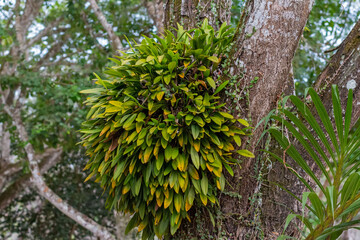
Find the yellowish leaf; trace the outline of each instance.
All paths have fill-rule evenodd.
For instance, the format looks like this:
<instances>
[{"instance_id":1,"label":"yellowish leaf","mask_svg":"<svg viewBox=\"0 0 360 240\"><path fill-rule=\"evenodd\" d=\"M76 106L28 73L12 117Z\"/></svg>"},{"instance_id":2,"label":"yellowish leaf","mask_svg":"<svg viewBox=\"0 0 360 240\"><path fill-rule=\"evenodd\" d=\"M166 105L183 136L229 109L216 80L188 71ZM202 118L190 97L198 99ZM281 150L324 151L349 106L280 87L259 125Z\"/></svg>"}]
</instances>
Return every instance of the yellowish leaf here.
<instances>
[{"instance_id":1,"label":"yellowish leaf","mask_svg":"<svg viewBox=\"0 0 360 240\"><path fill-rule=\"evenodd\" d=\"M221 171L222 170L215 168L214 167L213 172L217 177L221 177Z\"/></svg>"},{"instance_id":2,"label":"yellowish leaf","mask_svg":"<svg viewBox=\"0 0 360 240\"><path fill-rule=\"evenodd\" d=\"M201 141L198 140L194 141L194 147L197 152L201 151L200 150L200 142Z\"/></svg>"},{"instance_id":3,"label":"yellowish leaf","mask_svg":"<svg viewBox=\"0 0 360 240\"><path fill-rule=\"evenodd\" d=\"M161 207L163 203L164 197L162 194L159 198L156 198L156 200L158 207Z\"/></svg>"},{"instance_id":4,"label":"yellowish leaf","mask_svg":"<svg viewBox=\"0 0 360 240\"><path fill-rule=\"evenodd\" d=\"M147 223L141 222L139 226L138 227L138 232L142 231L147 225Z\"/></svg>"},{"instance_id":5,"label":"yellowish leaf","mask_svg":"<svg viewBox=\"0 0 360 240\"><path fill-rule=\"evenodd\" d=\"M173 94L171 100L171 104L173 107L176 102L176 99L175 94Z\"/></svg>"},{"instance_id":6,"label":"yellowish leaf","mask_svg":"<svg viewBox=\"0 0 360 240\"><path fill-rule=\"evenodd\" d=\"M159 210L156 214L154 224L155 222L155 226L156 225L160 222L162 214Z\"/></svg>"},{"instance_id":7,"label":"yellowish leaf","mask_svg":"<svg viewBox=\"0 0 360 240\"><path fill-rule=\"evenodd\" d=\"M222 190L221 187L219 180L216 180L216 185L219 190Z\"/></svg>"},{"instance_id":8,"label":"yellowish leaf","mask_svg":"<svg viewBox=\"0 0 360 240\"><path fill-rule=\"evenodd\" d=\"M125 185L122 190L122 193L123 195L127 193L128 191L129 193L130 187L129 185Z\"/></svg>"},{"instance_id":9,"label":"yellowish leaf","mask_svg":"<svg viewBox=\"0 0 360 240\"><path fill-rule=\"evenodd\" d=\"M214 168L214 167L210 165L207 163L206 162L206 166L210 172L212 172Z\"/></svg>"},{"instance_id":10,"label":"yellowish leaf","mask_svg":"<svg viewBox=\"0 0 360 240\"><path fill-rule=\"evenodd\" d=\"M169 189L167 189L164 191L163 192L166 198L169 198Z\"/></svg>"},{"instance_id":11,"label":"yellowish leaf","mask_svg":"<svg viewBox=\"0 0 360 240\"><path fill-rule=\"evenodd\" d=\"M89 175L84 181L85 182L86 182L97 172L95 171L94 171L90 174Z\"/></svg>"},{"instance_id":12,"label":"yellowish leaf","mask_svg":"<svg viewBox=\"0 0 360 240\"><path fill-rule=\"evenodd\" d=\"M159 100L157 101L161 101L165 93L165 92L162 91L157 93L156 98Z\"/></svg>"},{"instance_id":13,"label":"yellowish leaf","mask_svg":"<svg viewBox=\"0 0 360 240\"><path fill-rule=\"evenodd\" d=\"M202 202L206 207L207 204L207 196L203 195L205 194L200 193L200 198Z\"/></svg>"},{"instance_id":14,"label":"yellowish leaf","mask_svg":"<svg viewBox=\"0 0 360 240\"><path fill-rule=\"evenodd\" d=\"M129 172L131 175L133 171L135 166L135 162L132 162L129 167Z\"/></svg>"},{"instance_id":15,"label":"yellowish leaf","mask_svg":"<svg viewBox=\"0 0 360 240\"><path fill-rule=\"evenodd\" d=\"M185 210L188 211L191 209L192 205L186 200L185 206Z\"/></svg>"},{"instance_id":16,"label":"yellowish leaf","mask_svg":"<svg viewBox=\"0 0 360 240\"><path fill-rule=\"evenodd\" d=\"M106 125L100 133L99 137L100 136L101 136L110 129L111 125L110 127L110 123L109 125Z\"/></svg>"},{"instance_id":17,"label":"yellowish leaf","mask_svg":"<svg viewBox=\"0 0 360 240\"><path fill-rule=\"evenodd\" d=\"M165 198L164 203L164 209L168 208L172 202L172 198Z\"/></svg>"},{"instance_id":18,"label":"yellowish leaf","mask_svg":"<svg viewBox=\"0 0 360 240\"><path fill-rule=\"evenodd\" d=\"M177 193L174 197L174 205L177 212L180 212L182 200L182 195L178 194Z\"/></svg>"}]
</instances>

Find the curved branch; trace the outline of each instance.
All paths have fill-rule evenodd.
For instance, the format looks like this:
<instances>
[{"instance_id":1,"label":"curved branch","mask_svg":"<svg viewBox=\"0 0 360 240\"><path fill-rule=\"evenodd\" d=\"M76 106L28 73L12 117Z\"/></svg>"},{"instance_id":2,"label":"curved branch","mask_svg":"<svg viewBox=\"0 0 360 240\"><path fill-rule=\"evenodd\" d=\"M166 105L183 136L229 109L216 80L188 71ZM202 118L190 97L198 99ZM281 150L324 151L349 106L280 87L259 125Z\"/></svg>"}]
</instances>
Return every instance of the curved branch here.
<instances>
[{"instance_id":1,"label":"curved branch","mask_svg":"<svg viewBox=\"0 0 360 240\"><path fill-rule=\"evenodd\" d=\"M25 49L30 47L40 40L41 40L41 38L47 35L51 32L52 32L52 29L58 25L61 21L63 18L61 17L52 22L48 25L35 36L27 41L27 42L22 49ZM68 29L63 29L66 30Z\"/></svg>"},{"instance_id":2,"label":"curved branch","mask_svg":"<svg viewBox=\"0 0 360 240\"><path fill-rule=\"evenodd\" d=\"M96 16L108 34L113 48L116 50L119 50L123 49L122 43L121 42L119 38L114 32L111 25L109 24L104 15L100 9L98 5L95 0L89 0L91 6Z\"/></svg>"},{"instance_id":3,"label":"curved branch","mask_svg":"<svg viewBox=\"0 0 360 240\"><path fill-rule=\"evenodd\" d=\"M31 177L31 183L35 188L38 194L42 196L63 213L88 230L98 237L105 240L110 240L114 239L113 235L104 227L100 225L90 218L84 214L80 212L64 201L48 187L43 178L39 167L35 158L36 156L33 147L29 142L28 136L20 115L20 111L16 110L12 112L6 104L4 107L5 112L8 113L15 123L20 138L23 142L27 143L24 148L30 165Z\"/></svg>"},{"instance_id":4,"label":"curved branch","mask_svg":"<svg viewBox=\"0 0 360 240\"><path fill-rule=\"evenodd\" d=\"M31 176L33 176L29 173L20 177L8 186L4 192L1 192L0 199L0 211L4 209L27 187L31 186ZM61 149L48 149L42 154L37 157L42 160L39 165L41 175L46 172L53 166L60 161L63 150ZM6 172L11 170L12 174L16 174L16 172L22 171L22 165L19 161L19 163L13 164L7 168ZM4 173L2 171L1 175Z\"/></svg>"}]
</instances>

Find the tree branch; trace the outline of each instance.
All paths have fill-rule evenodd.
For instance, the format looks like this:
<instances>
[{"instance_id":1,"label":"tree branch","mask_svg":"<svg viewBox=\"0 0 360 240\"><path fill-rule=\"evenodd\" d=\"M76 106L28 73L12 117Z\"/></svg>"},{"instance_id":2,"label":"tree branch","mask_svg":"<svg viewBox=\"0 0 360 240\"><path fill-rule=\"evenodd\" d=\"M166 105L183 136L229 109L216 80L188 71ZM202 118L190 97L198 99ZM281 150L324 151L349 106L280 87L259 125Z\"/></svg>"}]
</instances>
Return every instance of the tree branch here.
<instances>
[{"instance_id":1,"label":"tree branch","mask_svg":"<svg viewBox=\"0 0 360 240\"><path fill-rule=\"evenodd\" d=\"M60 40L54 44L53 45L48 51L45 55L45 56L40 59L34 67L34 71L38 71L43 65L43 64L51 58L56 56L55 55L61 50L61 47L65 44L66 40L70 38L70 36L71 35L67 34L63 36L61 40Z\"/></svg>"},{"instance_id":2,"label":"tree branch","mask_svg":"<svg viewBox=\"0 0 360 240\"><path fill-rule=\"evenodd\" d=\"M4 104L4 109L6 113L8 113L15 123L19 134L19 138L25 143L27 143L24 148L30 165L31 177L31 183L35 188L39 195L43 196L46 199L63 213L88 230L98 237L105 240L114 239L111 233L104 227L100 225L90 218L77 210L68 204L64 201L49 188L42 177L40 169L35 158L35 152L32 145L29 143L29 139L25 128L21 118L20 112L19 110L11 111L8 106Z\"/></svg>"},{"instance_id":3,"label":"tree branch","mask_svg":"<svg viewBox=\"0 0 360 240\"><path fill-rule=\"evenodd\" d=\"M149 15L154 22L158 33L163 33L164 31L164 15L165 13L162 0L152 0L154 1L145 0L144 4L146 8Z\"/></svg>"},{"instance_id":4,"label":"tree branch","mask_svg":"<svg viewBox=\"0 0 360 240\"><path fill-rule=\"evenodd\" d=\"M31 172L22 176L17 179L7 187L5 191L0 191L1 195L0 196L0 211L4 209L17 197L18 197L23 190L31 185ZM43 154L37 156L42 160L39 165L41 175L49 170L49 169L60 161L63 150L59 148L57 149L51 149L46 150ZM20 162L13 164L0 173L6 175L4 174L11 175L18 173L16 172L22 171L22 165Z\"/></svg>"},{"instance_id":5,"label":"tree branch","mask_svg":"<svg viewBox=\"0 0 360 240\"><path fill-rule=\"evenodd\" d=\"M29 27L32 23L35 17L36 17L40 10L43 2L43 0L27 0L23 14L20 17L19 11L17 11L16 22L16 27L15 25L16 31L16 35L20 46L21 46L25 45L26 41L26 31L27 33ZM19 9L19 5L17 5L17 10Z\"/></svg>"},{"instance_id":6,"label":"tree branch","mask_svg":"<svg viewBox=\"0 0 360 240\"><path fill-rule=\"evenodd\" d=\"M24 44L24 49L30 47L40 40L41 40L41 38L45 36L50 32L52 31L52 29L58 25L60 25L59 24L63 18L61 17L52 22L48 25L42 30L34 37L28 40L26 44Z\"/></svg>"},{"instance_id":7,"label":"tree branch","mask_svg":"<svg viewBox=\"0 0 360 240\"><path fill-rule=\"evenodd\" d=\"M98 5L95 0L89 0L91 6L94 12L101 24L104 28L108 34L113 48L116 50L120 50L124 48L123 47L119 38L114 32L111 25L109 24L104 15L100 9Z\"/></svg>"}]
</instances>

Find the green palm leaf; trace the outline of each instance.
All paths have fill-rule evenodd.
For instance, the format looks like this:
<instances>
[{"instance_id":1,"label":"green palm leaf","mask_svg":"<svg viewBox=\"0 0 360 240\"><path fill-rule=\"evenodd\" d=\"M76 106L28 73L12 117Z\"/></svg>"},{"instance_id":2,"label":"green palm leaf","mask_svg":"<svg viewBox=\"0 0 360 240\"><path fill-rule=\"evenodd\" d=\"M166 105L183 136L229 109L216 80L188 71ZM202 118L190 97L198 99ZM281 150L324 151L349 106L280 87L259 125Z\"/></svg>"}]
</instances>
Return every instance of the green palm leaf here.
<instances>
[{"instance_id":1,"label":"green palm leaf","mask_svg":"<svg viewBox=\"0 0 360 240\"><path fill-rule=\"evenodd\" d=\"M277 114L272 114L269 118L278 122L279 127L272 127L267 130L283 149L283 156L279 156L266 150L275 159L283 163L286 168L293 172L309 191L303 195L302 205L308 209L317 220L311 221L311 215L305 216L290 214L286 221L285 229L293 218L298 218L304 223L308 230L308 235L305 239L337 239L343 231L353 227L360 222L353 219L360 210L360 133L360 121L358 119L351 130L353 96L352 89L348 93L344 115L338 87L333 85L332 90L332 110L330 116L315 89L309 88L307 92L311 98L310 106L295 96L290 96L290 100L297 111L293 112L283 107L277 110ZM323 197L295 170L301 168L322 193ZM294 168L285 162L285 154L293 159L298 166ZM314 162L326 181L320 181L321 177L316 174L313 168ZM301 199L287 189L286 191L298 201ZM300 153L297 147L301 147L302 151ZM283 135L286 131L287 136Z\"/></svg>"}]
</instances>

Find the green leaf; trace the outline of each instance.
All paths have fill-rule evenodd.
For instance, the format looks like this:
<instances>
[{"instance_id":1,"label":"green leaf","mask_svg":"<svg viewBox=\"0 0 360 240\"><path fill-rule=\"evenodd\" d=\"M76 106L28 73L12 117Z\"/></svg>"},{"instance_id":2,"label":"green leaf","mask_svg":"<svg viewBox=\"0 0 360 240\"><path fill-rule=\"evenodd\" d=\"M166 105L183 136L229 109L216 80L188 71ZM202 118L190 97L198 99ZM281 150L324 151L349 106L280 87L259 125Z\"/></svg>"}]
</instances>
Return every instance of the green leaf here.
<instances>
[{"instance_id":1,"label":"green leaf","mask_svg":"<svg viewBox=\"0 0 360 240\"><path fill-rule=\"evenodd\" d=\"M249 126L249 124L246 120L242 119L238 119L238 122L247 127Z\"/></svg>"},{"instance_id":2,"label":"green leaf","mask_svg":"<svg viewBox=\"0 0 360 240\"><path fill-rule=\"evenodd\" d=\"M164 77L164 82L167 84L169 84L171 80L171 75L170 74L165 76Z\"/></svg>"},{"instance_id":3,"label":"green leaf","mask_svg":"<svg viewBox=\"0 0 360 240\"><path fill-rule=\"evenodd\" d=\"M229 82L228 80L224 82L216 89L216 90L213 95L215 95L225 88Z\"/></svg>"},{"instance_id":4,"label":"green leaf","mask_svg":"<svg viewBox=\"0 0 360 240\"><path fill-rule=\"evenodd\" d=\"M200 133L200 127L196 125L192 124L194 125L191 125L191 128L192 134L195 140L196 139L197 139Z\"/></svg>"},{"instance_id":5,"label":"green leaf","mask_svg":"<svg viewBox=\"0 0 360 240\"><path fill-rule=\"evenodd\" d=\"M208 57L209 60L215 63L219 63L220 61L220 59L215 56L212 56Z\"/></svg>"},{"instance_id":6,"label":"green leaf","mask_svg":"<svg viewBox=\"0 0 360 240\"><path fill-rule=\"evenodd\" d=\"M101 85L105 87L107 90L107 87L103 80L94 72L93 74L95 75Z\"/></svg>"},{"instance_id":7,"label":"green leaf","mask_svg":"<svg viewBox=\"0 0 360 240\"><path fill-rule=\"evenodd\" d=\"M333 112L336 126L337 130L338 138L342 147L345 147L345 140L343 137L344 133L343 126L343 120L341 104L339 93L339 91L336 85L332 85L332 94Z\"/></svg>"},{"instance_id":8,"label":"green leaf","mask_svg":"<svg viewBox=\"0 0 360 240\"><path fill-rule=\"evenodd\" d=\"M134 114L126 120L123 126L123 127L125 130L129 130L130 127L132 123L133 123L137 116L137 114Z\"/></svg>"},{"instance_id":9,"label":"green leaf","mask_svg":"<svg viewBox=\"0 0 360 240\"><path fill-rule=\"evenodd\" d=\"M224 112L219 112L222 116L229 119L233 119L234 118L231 114Z\"/></svg>"},{"instance_id":10,"label":"green leaf","mask_svg":"<svg viewBox=\"0 0 360 240\"><path fill-rule=\"evenodd\" d=\"M82 133L90 134L95 133L99 133L103 130L100 128L98 129L83 129L79 131Z\"/></svg>"},{"instance_id":11,"label":"green leaf","mask_svg":"<svg viewBox=\"0 0 360 240\"><path fill-rule=\"evenodd\" d=\"M138 214L134 214L134 215L131 219L127 225L127 226L125 230L125 234L128 234L132 229L138 225L139 224L137 224L139 220L139 216Z\"/></svg>"},{"instance_id":12,"label":"green leaf","mask_svg":"<svg viewBox=\"0 0 360 240\"><path fill-rule=\"evenodd\" d=\"M241 139L239 135L236 135L233 137L236 144L240 147L241 145Z\"/></svg>"},{"instance_id":13,"label":"green leaf","mask_svg":"<svg viewBox=\"0 0 360 240\"><path fill-rule=\"evenodd\" d=\"M116 168L114 174L113 179L116 180L124 170L125 168L126 163L127 162L123 161L119 163Z\"/></svg>"},{"instance_id":14,"label":"green leaf","mask_svg":"<svg viewBox=\"0 0 360 240\"><path fill-rule=\"evenodd\" d=\"M345 118L344 135L345 145L346 145L348 138L350 129L352 113L353 97L353 91L351 88L348 93L347 106L346 105Z\"/></svg>"},{"instance_id":15,"label":"green leaf","mask_svg":"<svg viewBox=\"0 0 360 240\"><path fill-rule=\"evenodd\" d=\"M165 160L168 161L172 158L172 154L173 148L172 147L168 145L165 150Z\"/></svg>"},{"instance_id":16,"label":"green leaf","mask_svg":"<svg viewBox=\"0 0 360 240\"><path fill-rule=\"evenodd\" d=\"M144 64L146 61L146 59L139 59L135 64L136 66Z\"/></svg>"},{"instance_id":17,"label":"green leaf","mask_svg":"<svg viewBox=\"0 0 360 240\"><path fill-rule=\"evenodd\" d=\"M180 212L182 201L182 195L178 194L175 194L174 199L174 205L177 212Z\"/></svg>"},{"instance_id":18,"label":"green leaf","mask_svg":"<svg viewBox=\"0 0 360 240\"><path fill-rule=\"evenodd\" d=\"M199 67L198 70L203 72L207 70L207 68L206 67L202 65L202 66Z\"/></svg>"},{"instance_id":19,"label":"green leaf","mask_svg":"<svg viewBox=\"0 0 360 240\"><path fill-rule=\"evenodd\" d=\"M210 116L211 120L213 121L217 124L221 126L222 122L222 119L220 117L216 116Z\"/></svg>"},{"instance_id":20,"label":"green leaf","mask_svg":"<svg viewBox=\"0 0 360 240\"><path fill-rule=\"evenodd\" d=\"M141 112L140 112L137 117L136 120L138 122L142 122L146 117L145 113Z\"/></svg>"},{"instance_id":21,"label":"green leaf","mask_svg":"<svg viewBox=\"0 0 360 240\"><path fill-rule=\"evenodd\" d=\"M322 222L324 219L325 212L325 208L322 202L319 197L318 197L316 193L312 192L311 192L308 197L311 202L311 206L314 208L316 215L319 219Z\"/></svg>"},{"instance_id":22,"label":"green leaf","mask_svg":"<svg viewBox=\"0 0 360 240\"><path fill-rule=\"evenodd\" d=\"M198 153L192 145L191 148L190 153L192 161L194 165L198 170L200 166L200 159Z\"/></svg>"},{"instance_id":23,"label":"green leaf","mask_svg":"<svg viewBox=\"0 0 360 240\"><path fill-rule=\"evenodd\" d=\"M204 127L205 126L205 122L203 120L200 116L195 116L193 120L197 122L200 127Z\"/></svg>"},{"instance_id":24,"label":"green leaf","mask_svg":"<svg viewBox=\"0 0 360 240\"><path fill-rule=\"evenodd\" d=\"M208 179L206 175L205 174L201 180L201 188L204 195L207 195L208 191Z\"/></svg>"},{"instance_id":25,"label":"green leaf","mask_svg":"<svg viewBox=\"0 0 360 240\"><path fill-rule=\"evenodd\" d=\"M102 88L95 88L91 89L88 89L80 91L80 93L87 94L100 94L105 90Z\"/></svg>"},{"instance_id":26,"label":"green leaf","mask_svg":"<svg viewBox=\"0 0 360 240\"><path fill-rule=\"evenodd\" d=\"M214 89L216 88L216 85L214 80L212 79L214 78L208 77L206 79L209 85Z\"/></svg>"},{"instance_id":27,"label":"green leaf","mask_svg":"<svg viewBox=\"0 0 360 240\"><path fill-rule=\"evenodd\" d=\"M164 160L164 155L162 154L160 154L157 159L156 162L156 167L159 171L160 170L163 164Z\"/></svg>"},{"instance_id":28,"label":"green leaf","mask_svg":"<svg viewBox=\"0 0 360 240\"><path fill-rule=\"evenodd\" d=\"M319 97L314 89L310 88L309 91L309 93L315 106L319 116L334 146L335 150L339 156L339 148L337 140L334 129L333 130L332 124L330 120L330 118L324 106L321 101L320 97Z\"/></svg>"},{"instance_id":29,"label":"green leaf","mask_svg":"<svg viewBox=\"0 0 360 240\"><path fill-rule=\"evenodd\" d=\"M168 68L170 72L171 74L175 68L177 64L176 62L171 62L168 64Z\"/></svg>"},{"instance_id":30,"label":"green leaf","mask_svg":"<svg viewBox=\"0 0 360 240\"><path fill-rule=\"evenodd\" d=\"M251 158L255 158L255 155L251 152L245 149L241 149L241 150L236 151L237 153L243 156Z\"/></svg>"},{"instance_id":31,"label":"green leaf","mask_svg":"<svg viewBox=\"0 0 360 240\"><path fill-rule=\"evenodd\" d=\"M193 187L191 187L188 194L187 198L189 203L192 205L195 198L195 191Z\"/></svg>"},{"instance_id":32,"label":"green leaf","mask_svg":"<svg viewBox=\"0 0 360 240\"><path fill-rule=\"evenodd\" d=\"M136 182L134 188L134 192L136 196L138 196L140 191L141 185L141 178L139 178Z\"/></svg>"}]
</instances>

